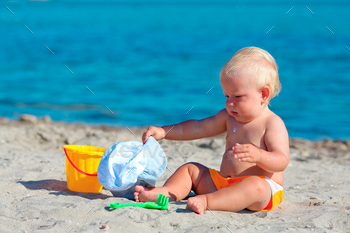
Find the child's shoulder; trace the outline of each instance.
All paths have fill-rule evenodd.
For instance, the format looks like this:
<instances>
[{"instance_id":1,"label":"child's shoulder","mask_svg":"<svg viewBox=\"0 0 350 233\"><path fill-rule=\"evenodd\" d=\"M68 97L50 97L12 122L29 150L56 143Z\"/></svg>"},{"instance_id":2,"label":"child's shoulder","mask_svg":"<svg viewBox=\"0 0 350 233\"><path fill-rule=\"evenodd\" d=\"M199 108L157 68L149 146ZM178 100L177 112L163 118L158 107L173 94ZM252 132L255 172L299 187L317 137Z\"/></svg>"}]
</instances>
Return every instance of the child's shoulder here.
<instances>
[{"instance_id":1,"label":"child's shoulder","mask_svg":"<svg viewBox=\"0 0 350 233\"><path fill-rule=\"evenodd\" d=\"M277 128L275 127L281 128L285 128L285 125L282 119L278 115L271 111L270 111L266 119L266 128Z\"/></svg>"},{"instance_id":2,"label":"child's shoulder","mask_svg":"<svg viewBox=\"0 0 350 233\"><path fill-rule=\"evenodd\" d=\"M223 108L223 109L216 113L215 117L222 118L223 119L227 119L225 118L229 117L229 115L226 109L227 108Z\"/></svg>"}]
</instances>

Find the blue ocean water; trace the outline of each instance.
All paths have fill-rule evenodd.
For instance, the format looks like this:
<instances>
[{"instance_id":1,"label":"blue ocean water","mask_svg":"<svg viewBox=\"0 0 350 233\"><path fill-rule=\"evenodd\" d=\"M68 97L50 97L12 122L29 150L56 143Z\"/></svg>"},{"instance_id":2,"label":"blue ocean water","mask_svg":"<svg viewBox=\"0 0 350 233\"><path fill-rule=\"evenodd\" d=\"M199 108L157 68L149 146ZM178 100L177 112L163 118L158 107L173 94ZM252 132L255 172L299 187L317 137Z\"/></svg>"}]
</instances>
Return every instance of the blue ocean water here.
<instances>
[{"instance_id":1,"label":"blue ocean water","mask_svg":"<svg viewBox=\"0 0 350 233\"><path fill-rule=\"evenodd\" d=\"M284 120L291 137L300 137L310 139L332 138L337 139L350 139L350 87L349 83L350 75L350 1L271 1L263 4L259 1L94 1L52 1L4 1L0 3L0 112L2 116L17 119L20 114L27 113L39 116L50 115L54 120L61 121L134 127L138 126L171 124L190 119L200 119L213 115L224 107L225 101L219 81L219 73L223 64L241 47L256 46L267 50L274 56L278 64L282 89L281 93L271 101L271 109Z\"/></svg>"}]
</instances>

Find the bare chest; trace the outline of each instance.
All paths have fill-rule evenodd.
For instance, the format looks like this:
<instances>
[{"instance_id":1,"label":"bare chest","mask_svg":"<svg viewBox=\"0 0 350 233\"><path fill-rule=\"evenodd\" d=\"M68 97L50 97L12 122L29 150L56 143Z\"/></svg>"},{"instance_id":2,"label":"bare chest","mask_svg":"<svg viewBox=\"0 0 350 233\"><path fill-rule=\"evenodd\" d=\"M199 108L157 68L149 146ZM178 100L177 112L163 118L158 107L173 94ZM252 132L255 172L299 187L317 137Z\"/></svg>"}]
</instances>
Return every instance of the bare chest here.
<instances>
[{"instance_id":1,"label":"bare chest","mask_svg":"<svg viewBox=\"0 0 350 233\"><path fill-rule=\"evenodd\" d=\"M226 149L231 149L236 143L243 144L252 144L261 149L266 149L265 142L264 144L265 125L261 122L259 121L251 122L244 124L238 122L233 119L227 122L227 128L226 145Z\"/></svg>"}]
</instances>

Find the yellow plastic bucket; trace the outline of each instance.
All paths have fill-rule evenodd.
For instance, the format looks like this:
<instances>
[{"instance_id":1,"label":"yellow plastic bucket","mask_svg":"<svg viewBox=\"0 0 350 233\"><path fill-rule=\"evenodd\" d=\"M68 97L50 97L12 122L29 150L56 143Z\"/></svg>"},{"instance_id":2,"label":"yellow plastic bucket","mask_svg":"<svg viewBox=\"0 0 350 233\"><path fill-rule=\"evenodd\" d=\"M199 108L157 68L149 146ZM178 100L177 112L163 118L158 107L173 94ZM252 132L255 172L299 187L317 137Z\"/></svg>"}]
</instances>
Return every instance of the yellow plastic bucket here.
<instances>
[{"instance_id":1,"label":"yellow plastic bucket","mask_svg":"<svg viewBox=\"0 0 350 233\"><path fill-rule=\"evenodd\" d=\"M97 175L97 170L101 159L104 152L107 148L96 147L92 146L78 145L67 145L62 148L65 152L66 156L66 165L67 185L69 190L76 192L82 192L89 193L87 192L98 193L101 191L102 187L98 180Z\"/></svg>"}]
</instances>

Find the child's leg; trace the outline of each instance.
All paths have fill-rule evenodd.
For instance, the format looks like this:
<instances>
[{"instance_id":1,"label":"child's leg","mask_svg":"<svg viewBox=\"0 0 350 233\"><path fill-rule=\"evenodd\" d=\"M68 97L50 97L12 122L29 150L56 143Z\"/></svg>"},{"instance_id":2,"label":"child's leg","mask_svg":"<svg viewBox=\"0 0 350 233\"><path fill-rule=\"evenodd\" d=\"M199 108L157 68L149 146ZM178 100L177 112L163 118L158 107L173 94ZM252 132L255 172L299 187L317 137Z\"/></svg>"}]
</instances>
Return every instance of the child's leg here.
<instances>
[{"instance_id":1,"label":"child's leg","mask_svg":"<svg viewBox=\"0 0 350 233\"><path fill-rule=\"evenodd\" d=\"M188 198L188 208L199 214L203 214L206 209L213 210L219 210L235 212L243 209L247 208L251 210L256 211L260 210L266 207L270 200L271 196L271 189L269 185L265 180L261 178L256 176L252 176L244 179L235 185L225 188L215 192L202 195L198 195L194 197Z\"/></svg>"},{"instance_id":2,"label":"child's leg","mask_svg":"<svg viewBox=\"0 0 350 233\"><path fill-rule=\"evenodd\" d=\"M180 200L184 198L193 190L198 194L204 194L214 192L217 190L211 178L208 168L200 164L196 163L187 163L176 170L176 171L166 182L163 187L158 187L149 189L142 186L136 186L134 196L136 201L142 201L140 202L151 201L156 201L159 194L163 194L171 198L169 199L175 201Z\"/></svg>"}]
</instances>

